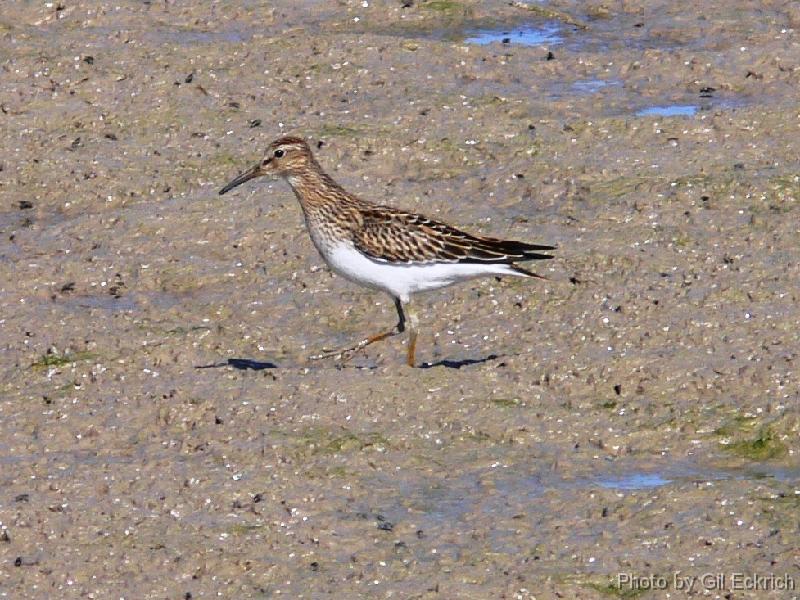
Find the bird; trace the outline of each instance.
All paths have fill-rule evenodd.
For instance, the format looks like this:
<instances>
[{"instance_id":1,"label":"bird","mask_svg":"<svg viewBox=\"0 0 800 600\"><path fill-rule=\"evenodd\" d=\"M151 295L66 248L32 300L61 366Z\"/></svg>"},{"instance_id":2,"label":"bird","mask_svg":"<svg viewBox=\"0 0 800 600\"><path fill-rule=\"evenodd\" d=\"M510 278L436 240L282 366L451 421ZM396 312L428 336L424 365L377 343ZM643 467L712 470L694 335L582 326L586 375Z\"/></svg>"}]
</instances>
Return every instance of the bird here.
<instances>
[{"instance_id":1,"label":"bird","mask_svg":"<svg viewBox=\"0 0 800 600\"><path fill-rule=\"evenodd\" d=\"M349 356L374 343L408 331L407 365L416 366L416 344L420 329L418 315L411 301L413 295L479 277L514 276L528 279L545 278L520 266L519 262L552 259L557 246L529 243L470 234L450 225L419 214L369 202L348 192L324 171L304 139L293 136L283 136L270 143L261 159L218 190L221 196L252 179L263 176L281 177L287 181L299 202L313 245L333 272L356 284L387 293L393 299L399 320L393 328L365 338L351 346L314 355L311 359Z\"/></svg>"}]
</instances>

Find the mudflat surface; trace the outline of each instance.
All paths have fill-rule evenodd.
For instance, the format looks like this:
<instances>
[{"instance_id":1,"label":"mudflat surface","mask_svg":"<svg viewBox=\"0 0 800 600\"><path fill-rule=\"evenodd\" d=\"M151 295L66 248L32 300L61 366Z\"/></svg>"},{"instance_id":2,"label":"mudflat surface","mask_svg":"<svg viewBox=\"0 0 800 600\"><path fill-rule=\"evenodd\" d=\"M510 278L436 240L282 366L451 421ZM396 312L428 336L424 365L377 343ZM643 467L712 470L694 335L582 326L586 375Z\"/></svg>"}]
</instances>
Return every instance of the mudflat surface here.
<instances>
[{"instance_id":1,"label":"mudflat surface","mask_svg":"<svg viewBox=\"0 0 800 600\"><path fill-rule=\"evenodd\" d=\"M780 581L800 586L800 412L798 408L800 124L800 11L794 2L502 2L369 0L365 2L117 2L5 3L0 14L0 532L0 596L11 598L569 598L634 597L789 598ZM548 281L478 281L419 297L421 369L405 367L403 339L372 347L343 365L306 358L394 323L392 301L330 275L310 243L294 198L285 182L257 181L221 198L215 193L283 132L305 136L332 177L364 198L421 212L482 234L559 244L558 257L540 269ZM775 578L735 590L734 572ZM675 577L724 575L682 590Z\"/></svg>"}]
</instances>

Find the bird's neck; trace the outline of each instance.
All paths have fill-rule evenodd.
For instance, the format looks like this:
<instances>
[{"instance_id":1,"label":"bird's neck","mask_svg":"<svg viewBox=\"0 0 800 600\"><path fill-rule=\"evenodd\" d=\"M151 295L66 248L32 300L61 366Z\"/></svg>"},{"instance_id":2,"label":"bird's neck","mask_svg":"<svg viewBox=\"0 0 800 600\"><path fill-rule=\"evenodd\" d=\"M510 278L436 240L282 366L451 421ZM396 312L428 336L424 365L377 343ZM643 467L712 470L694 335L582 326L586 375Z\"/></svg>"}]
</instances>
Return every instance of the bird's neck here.
<instances>
[{"instance_id":1,"label":"bird's neck","mask_svg":"<svg viewBox=\"0 0 800 600\"><path fill-rule=\"evenodd\" d=\"M303 169L287 174L286 178L304 210L339 204L350 204L358 202L354 197L349 194L316 164Z\"/></svg>"}]
</instances>

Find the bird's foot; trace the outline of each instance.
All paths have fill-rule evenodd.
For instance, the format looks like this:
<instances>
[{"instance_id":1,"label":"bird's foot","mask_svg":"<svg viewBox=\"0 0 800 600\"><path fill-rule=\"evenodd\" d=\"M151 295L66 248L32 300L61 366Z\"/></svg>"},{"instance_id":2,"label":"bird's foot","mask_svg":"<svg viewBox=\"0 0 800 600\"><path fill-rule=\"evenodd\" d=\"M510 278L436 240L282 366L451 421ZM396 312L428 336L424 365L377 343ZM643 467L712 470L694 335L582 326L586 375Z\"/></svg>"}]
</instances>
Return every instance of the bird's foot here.
<instances>
[{"instance_id":1,"label":"bird's foot","mask_svg":"<svg viewBox=\"0 0 800 600\"><path fill-rule=\"evenodd\" d=\"M319 353L308 357L309 361L316 361L334 358L340 358L342 362L346 362L351 359L354 354L364 346L357 345L356 346L334 350L324 349Z\"/></svg>"},{"instance_id":2,"label":"bird's foot","mask_svg":"<svg viewBox=\"0 0 800 600\"><path fill-rule=\"evenodd\" d=\"M354 345L336 350L328 350L324 349L320 353L309 357L310 361L322 360L332 358L341 358L343 363L348 361L358 352L362 350L371 344L380 341L398 334L402 331L398 328L385 332L376 335L362 340Z\"/></svg>"}]
</instances>

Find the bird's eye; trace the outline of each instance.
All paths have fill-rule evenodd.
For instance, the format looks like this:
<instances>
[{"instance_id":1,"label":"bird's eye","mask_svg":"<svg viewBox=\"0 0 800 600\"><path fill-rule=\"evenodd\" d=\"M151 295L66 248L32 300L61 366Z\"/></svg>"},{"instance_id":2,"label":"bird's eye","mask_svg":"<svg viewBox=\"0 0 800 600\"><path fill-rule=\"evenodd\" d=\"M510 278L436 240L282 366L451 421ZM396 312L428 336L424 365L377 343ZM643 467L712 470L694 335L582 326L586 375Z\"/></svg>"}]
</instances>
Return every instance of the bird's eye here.
<instances>
[{"instance_id":1,"label":"bird's eye","mask_svg":"<svg viewBox=\"0 0 800 600\"><path fill-rule=\"evenodd\" d=\"M280 149L278 149L274 151L274 155L276 158L280 158L284 156L284 150Z\"/></svg>"}]
</instances>

